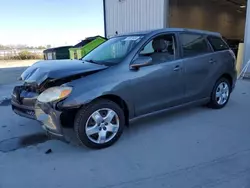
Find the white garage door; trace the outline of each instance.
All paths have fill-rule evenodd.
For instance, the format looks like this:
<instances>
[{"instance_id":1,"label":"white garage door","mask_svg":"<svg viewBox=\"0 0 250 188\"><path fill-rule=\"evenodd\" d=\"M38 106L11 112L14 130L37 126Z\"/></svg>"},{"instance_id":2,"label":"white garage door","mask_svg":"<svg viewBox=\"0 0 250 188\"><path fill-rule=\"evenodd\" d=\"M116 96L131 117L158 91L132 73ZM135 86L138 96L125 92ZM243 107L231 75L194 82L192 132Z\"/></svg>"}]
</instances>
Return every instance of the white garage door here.
<instances>
[{"instance_id":1,"label":"white garage door","mask_svg":"<svg viewBox=\"0 0 250 188\"><path fill-rule=\"evenodd\" d=\"M132 32L142 31L162 28L165 26L166 22L164 15L165 15L165 11L166 1L164 0L105 0L104 3L106 22L105 24L106 28L106 36L109 37L115 35L116 33L121 34Z\"/></svg>"}]
</instances>

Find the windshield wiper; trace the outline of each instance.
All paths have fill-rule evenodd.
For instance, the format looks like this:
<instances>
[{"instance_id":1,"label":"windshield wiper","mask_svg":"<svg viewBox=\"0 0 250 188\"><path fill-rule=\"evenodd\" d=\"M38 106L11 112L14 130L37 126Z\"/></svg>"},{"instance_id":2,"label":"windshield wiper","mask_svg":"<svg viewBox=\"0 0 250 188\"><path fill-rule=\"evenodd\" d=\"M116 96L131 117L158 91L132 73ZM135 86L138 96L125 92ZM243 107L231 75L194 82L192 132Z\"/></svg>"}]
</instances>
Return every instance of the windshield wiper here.
<instances>
[{"instance_id":1,"label":"windshield wiper","mask_svg":"<svg viewBox=\"0 0 250 188\"><path fill-rule=\"evenodd\" d=\"M96 64L100 64L99 63L93 60L83 60L85 61Z\"/></svg>"},{"instance_id":2,"label":"windshield wiper","mask_svg":"<svg viewBox=\"0 0 250 188\"><path fill-rule=\"evenodd\" d=\"M105 63L92 60L84 60L84 61L95 64L101 65L105 65Z\"/></svg>"}]
</instances>

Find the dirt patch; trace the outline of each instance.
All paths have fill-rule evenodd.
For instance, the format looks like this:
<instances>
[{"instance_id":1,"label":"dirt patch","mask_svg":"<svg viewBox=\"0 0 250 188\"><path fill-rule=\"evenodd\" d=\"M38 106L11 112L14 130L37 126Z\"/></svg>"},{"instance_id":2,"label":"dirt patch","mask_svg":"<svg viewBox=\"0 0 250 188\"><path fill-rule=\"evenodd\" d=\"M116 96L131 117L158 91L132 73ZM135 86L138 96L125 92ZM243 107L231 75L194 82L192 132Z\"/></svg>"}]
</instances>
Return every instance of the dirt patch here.
<instances>
[{"instance_id":1,"label":"dirt patch","mask_svg":"<svg viewBox=\"0 0 250 188\"><path fill-rule=\"evenodd\" d=\"M43 143L49 140L49 138L46 134L42 133L38 133L40 134L36 134L25 136L12 138L10 139L4 140L0 142L0 151L3 152L8 152L33 145L37 145L38 144Z\"/></svg>"}]
</instances>

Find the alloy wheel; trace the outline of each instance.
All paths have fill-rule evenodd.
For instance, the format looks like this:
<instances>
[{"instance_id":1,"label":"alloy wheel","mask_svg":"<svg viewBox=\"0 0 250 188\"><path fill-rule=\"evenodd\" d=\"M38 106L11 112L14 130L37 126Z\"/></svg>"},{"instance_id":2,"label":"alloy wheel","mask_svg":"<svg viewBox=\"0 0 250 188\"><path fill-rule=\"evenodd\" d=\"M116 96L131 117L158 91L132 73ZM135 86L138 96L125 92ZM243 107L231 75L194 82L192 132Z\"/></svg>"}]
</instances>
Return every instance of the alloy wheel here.
<instances>
[{"instance_id":1,"label":"alloy wheel","mask_svg":"<svg viewBox=\"0 0 250 188\"><path fill-rule=\"evenodd\" d=\"M216 100L219 105L224 105L227 101L229 97L229 93L230 93L228 84L225 82L221 82L218 86L216 90Z\"/></svg>"},{"instance_id":2,"label":"alloy wheel","mask_svg":"<svg viewBox=\"0 0 250 188\"><path fill-rule=\"evenodd\" d=\"M117 114L114 110L107 108L102 108L104 109L99 109L92 113L90 117L88 119L85 126L85 129L87 137L93 142L97 144L103 144L108 142L113 139L116 135L119 129L119 118Z\"/></svg>"}]
</instances>

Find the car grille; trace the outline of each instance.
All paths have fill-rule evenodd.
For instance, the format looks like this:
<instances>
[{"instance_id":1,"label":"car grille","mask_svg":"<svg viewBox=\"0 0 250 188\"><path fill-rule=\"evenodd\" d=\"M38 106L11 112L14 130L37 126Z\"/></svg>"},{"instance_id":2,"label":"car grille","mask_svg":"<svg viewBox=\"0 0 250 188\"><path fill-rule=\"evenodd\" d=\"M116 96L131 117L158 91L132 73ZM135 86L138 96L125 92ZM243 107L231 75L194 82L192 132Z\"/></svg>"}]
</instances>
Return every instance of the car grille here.
<instances>
[{"instance_id":1,"label":"car grille","mask_svg":"<svg viewBox=\"0 0 250 188\"><path fill-rule=\"evenodd\" d=\"M31 117L34 118L35 118L35 111L33 110L24 109L13 105L12 107L14 111L16 111L20 112L24 114L26 114Z\"/></svg>"}]
</instances>

